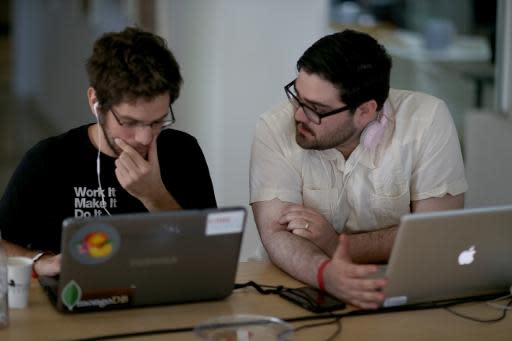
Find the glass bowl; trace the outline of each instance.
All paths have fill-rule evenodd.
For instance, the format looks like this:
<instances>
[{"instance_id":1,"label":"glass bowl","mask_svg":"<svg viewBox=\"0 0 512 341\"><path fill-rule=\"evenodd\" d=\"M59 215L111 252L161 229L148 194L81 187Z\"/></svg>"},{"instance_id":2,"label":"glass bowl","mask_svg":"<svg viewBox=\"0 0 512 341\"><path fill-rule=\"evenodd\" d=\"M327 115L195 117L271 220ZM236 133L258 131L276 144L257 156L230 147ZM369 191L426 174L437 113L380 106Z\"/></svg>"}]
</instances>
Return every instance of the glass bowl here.
<instances>
[{"instance_id":1,"label":"glass bowl","mask_svg":"<svg viewBox=\"0 0 512 341\"><path fill-rule=\"evenodd\" d=\"M267 341L274 340L285 341L292 340L293 328L287 323L275 317L246 314L229 315L221 316L204 321L195 326L194 331L196 335L202 340L229 341L258 341L263 340Z\"/></svg>"}]
</instances>

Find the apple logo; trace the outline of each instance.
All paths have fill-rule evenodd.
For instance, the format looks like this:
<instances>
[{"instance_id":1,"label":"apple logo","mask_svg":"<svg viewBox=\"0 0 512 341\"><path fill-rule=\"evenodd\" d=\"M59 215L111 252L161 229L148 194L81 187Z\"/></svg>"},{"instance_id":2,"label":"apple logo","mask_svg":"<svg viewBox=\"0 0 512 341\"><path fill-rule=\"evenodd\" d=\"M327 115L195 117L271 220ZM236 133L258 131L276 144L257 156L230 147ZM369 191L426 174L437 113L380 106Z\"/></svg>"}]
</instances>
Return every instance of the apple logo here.
<instances>
[{"instance_id":1,"label":"apple logo","mask_svg":"<svg viewBox=\"0 0 512 341\"><path fill-rule=\"evenodd\" d=\"M459 265L467 265L472 263L474 259L474 256L476 252L475 250L475 246L473 245L467 250L462 251L459 255L458 260Z\"/></svg>"}]
</instances>

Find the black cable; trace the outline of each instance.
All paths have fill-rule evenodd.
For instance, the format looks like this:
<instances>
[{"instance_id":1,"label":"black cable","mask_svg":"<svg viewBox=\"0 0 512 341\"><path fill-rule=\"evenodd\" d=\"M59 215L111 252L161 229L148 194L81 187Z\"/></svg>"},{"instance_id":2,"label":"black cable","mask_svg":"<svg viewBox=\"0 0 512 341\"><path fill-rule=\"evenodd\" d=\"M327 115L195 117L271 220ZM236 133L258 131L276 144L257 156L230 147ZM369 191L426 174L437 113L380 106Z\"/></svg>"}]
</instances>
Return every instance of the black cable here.
<instances>
[{"instance_id":1,"label":"black cable","mask_svg":"<svg viewBox=\"0 0 512 341\"><path fill-rule=\"evenodd\" d=\"M291 318L282 318L283 321L290 323L305 321L318 320L330 318L336 318L340 320L345 317L352 317L376 314L382 314L405 311L423 310L428 309L445 308L470 302L481 301L485 301L498 296L492 295L473 297L435 302L424 303L406 306L402 306L383 308L376 310L355 310L344 313L336 313L308 315ZM78 341L106 340L132 337L171 333L193 332L194 326L190 327L175 328L152 330L140 332L113 334L80 339L75 340ZM249 282L235 285L235 289L246 287L253 287L260 292L265 295L277 292L285 288L281 286L260 285L250 280ZM505 315L498 320L494 321L484 321L490 323L500 321L506 316L506 308ZM512 307L512 298L507 305ZM264 287L273 289L271 290L261 289ZM231 324L225 325L236 325L236 322ZM478 322L484 322L482 321L474 320ZM465 316L459 316L465 318Z\"/></svg>"},{"instance_id":2,"label":"black cable","mask_svg":"<svg viewBox=\"0 0 512 341\"><path fill-rule=\"evenodd\" d=\"M234 290L235 290L247 287L252 287L256 289L259 293L264 295L273 294L277 294L282 291L286 287L279 285L281 286L274 286L261 284L261 285L253 281L249 281L249 282L237 284L234 285ZM269 289L262 289L264 288L271 288Z\"/></svg>"},{"instance_id":3,"label":"black cable","mask_svg":"<svg viewBox=\"0 0 512 341\"><path fill-rule=\"evenodd\" d=\"M341 318L337 318L336 321L337 328L333 334L328 338L324 341L329 341L334 340L334 338L338 336L341 332Z\"/></svg>"},{"instance_id":4,"label":"black cable","mask_svg":"<svg viewBox=\"0 0 512 341\"><path fill-rule=\"evenodd\" d=\"M321 326L327 325L331 324L337 320L338 320L338 318L334 318L332 321L322 322L318 322L310 324L305 324L293 329L294 332L297 332L302 330L316 327Z\"/></svg>"},{"instance_id":5,"label":"black cable","mask_svg":"<svg viewBox=\"0 0 512 341\"><path fill-rule=\"evenodd\" d=\"M90 341L105 340L120 339L124 338L144 336L175 333L192 332L194 329L194 327L184 327L182 328L173 328L167 329L151 330L139 332L127 333L111 334L107 335L90 337L86 338L79 339L75 339L75 341Z\"/></svg>"},{"instance_id":6,"label":"black cable","mask_svg":"<svg viewBox=\"0 0 512 341\"><path fill-rule=\"evenodd\" d=\"M325 341L329 341L334 339L341 331L341 318L338 317L331 321L303 325L293 329L294 334L295 333L305 329L318 327L328 325L335 323L336 323L337 327L337 328L334 333L325 340Z\"/></svg>"}]
</instances>

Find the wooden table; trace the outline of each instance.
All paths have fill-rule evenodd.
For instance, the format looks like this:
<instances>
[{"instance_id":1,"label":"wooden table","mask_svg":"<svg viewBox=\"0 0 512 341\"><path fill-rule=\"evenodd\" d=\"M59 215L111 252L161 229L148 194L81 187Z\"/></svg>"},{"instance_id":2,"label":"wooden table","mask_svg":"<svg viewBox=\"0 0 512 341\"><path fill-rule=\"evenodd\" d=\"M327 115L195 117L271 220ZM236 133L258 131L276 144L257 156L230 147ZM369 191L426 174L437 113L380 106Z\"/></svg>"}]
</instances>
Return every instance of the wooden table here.
<instances>
[{"instance_id":1,"label":"wooden table","mask_svg":"<svg viewBox=\"0 0 512 341\"><path fill-rule=\"evenodd\" d=\"M239 314L249 314L268 315L283 318L291 318L311 314L275 295L263 296L252 288L238 289L227 299L220 301L152 307L73 315L60 313L55 310L36 281L32 282L30 295L29 307L21 310L10 310L10 326L0 331L0 340L69 340L106 335L193 326L200 322L220 315ZM508 316L501 322L489 324L479 323L460 318L442 309L428 309L428 310L385 313L343 318L341 322L342 329L336 340L486 340L512 340L512 317ZM240 264L237 275L237 283L253 280L262 284L296 287L302 285L267 262L249 262ZM475 302L456 307L457 311L481 318L490 318L498 316L500 312L482 303ZM293 340L325 340L336 330L335 324L304 330L295 333ZM132 337L127 340L197 340L191 331L177 334L162 334L140 337ZM319 321L292 323L294 327Z\"/></svg>"}]
</instances>

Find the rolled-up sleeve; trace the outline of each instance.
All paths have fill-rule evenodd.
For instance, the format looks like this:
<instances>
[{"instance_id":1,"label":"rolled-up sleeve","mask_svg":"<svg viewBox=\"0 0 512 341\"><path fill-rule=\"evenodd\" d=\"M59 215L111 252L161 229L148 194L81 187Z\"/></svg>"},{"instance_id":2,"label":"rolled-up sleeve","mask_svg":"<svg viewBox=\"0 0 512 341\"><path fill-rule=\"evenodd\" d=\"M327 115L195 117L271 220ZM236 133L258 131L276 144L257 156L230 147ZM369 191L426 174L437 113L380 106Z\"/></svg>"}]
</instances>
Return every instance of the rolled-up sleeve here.
<instances>
[{"instance_id":1,"label":"rolled-up sleeve","mask_svg":"<svg viewBox=\"0 0 512 341\"><path fill-rule=\"evenodd\" d=\"M438 101L437 105L434 108L434 113L432 121L430 125L419 140L417 156L413 170L411 180L411 200L415 201L433 197L441 197L447 194L456 195L463 193L468 189L464 168L460 145L455 126L446 104L442 101Z\"/></svg>"},{"instance_id":2,"label":"rolled-up sleeve","mask_svg":"<svg viewBox=\"0 0 512 341\"><path fill-rule=\"evenodd\" d=\"M280 131L279 127L283 126L274 121L278 119L274 116L265 113L259 120L257 125L255 134L252 145L250 167L250 203L261 201L266 201L277 198L283 201L298 203L302 203L302 181L301 176L297 169L292 165L293 153L289 147L290 132ZM284 110L279 108L275 110Z\"/></svg>"}]
</instances>

